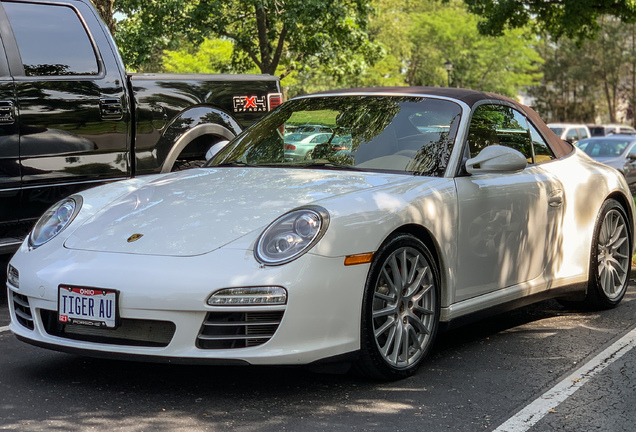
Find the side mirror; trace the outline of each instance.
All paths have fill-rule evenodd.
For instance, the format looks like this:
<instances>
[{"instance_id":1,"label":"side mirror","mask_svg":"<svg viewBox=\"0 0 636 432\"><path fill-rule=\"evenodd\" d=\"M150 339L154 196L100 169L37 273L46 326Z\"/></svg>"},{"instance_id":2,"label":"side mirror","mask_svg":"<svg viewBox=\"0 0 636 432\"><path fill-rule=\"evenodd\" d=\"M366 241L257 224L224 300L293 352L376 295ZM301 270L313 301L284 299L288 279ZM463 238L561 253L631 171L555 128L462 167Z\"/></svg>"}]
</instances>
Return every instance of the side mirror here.
<instances>
[{"instance_id":1,"label":"side mirror","mask_svg":"<svg viewBox=\"0 0 636 432\"><path fill-rule=\"evenodd\" d=\"M466 171L471 175L483 173L509 173L521 171L527 167L527 160L525 156L518 151L508 147L500 145L490 145L482 150L477 156L466 161Z\"/></svg>"}]
</instances>

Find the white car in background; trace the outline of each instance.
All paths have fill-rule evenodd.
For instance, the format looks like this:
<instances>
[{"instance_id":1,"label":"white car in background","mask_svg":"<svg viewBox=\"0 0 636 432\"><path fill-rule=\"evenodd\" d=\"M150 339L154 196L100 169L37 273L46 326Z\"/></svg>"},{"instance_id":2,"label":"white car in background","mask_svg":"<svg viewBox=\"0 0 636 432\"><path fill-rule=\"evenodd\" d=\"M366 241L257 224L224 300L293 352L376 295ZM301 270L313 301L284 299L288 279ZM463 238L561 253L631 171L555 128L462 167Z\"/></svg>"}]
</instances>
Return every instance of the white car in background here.
<instances>
[{"instance_id":1,"label":"white car in background","mask_svg":"<svg viewBox=\"0 0 636 432\"><path fill-rule=\"evenodd\" d=\"M563 140L572 144L576 144L579 140L589 138L591 135L590 131L587 125L583 124L567 123L549 123L548 126L557 136Z\"/></svg>"},{"instance_id":2,"label":"white car in background","mask_svg":"<svg viewBox=\"0 0 636 432\"><path fill-rule=\"evenodd\" d=\"M483 312L512 308L555 296L565 303L579 302L591 308L614 308L625 295L633 249L634 203L622 175L555 137L531 109L495 94L448 88L404 87L337 91L297 98L286 102L228 144L204 168L128 180L91 189L66 198L46 212L9 263L7 285L12 332L21 340L37 346L83 355L138 360L210 364L301 365L344 362L373 378L394 379L411 375L425 359L435 341L438 325ZM348 151L326 145L319 159L289 160L283 129L299 121L330 126L348 139Z\"/></svg>"}]
</instances>

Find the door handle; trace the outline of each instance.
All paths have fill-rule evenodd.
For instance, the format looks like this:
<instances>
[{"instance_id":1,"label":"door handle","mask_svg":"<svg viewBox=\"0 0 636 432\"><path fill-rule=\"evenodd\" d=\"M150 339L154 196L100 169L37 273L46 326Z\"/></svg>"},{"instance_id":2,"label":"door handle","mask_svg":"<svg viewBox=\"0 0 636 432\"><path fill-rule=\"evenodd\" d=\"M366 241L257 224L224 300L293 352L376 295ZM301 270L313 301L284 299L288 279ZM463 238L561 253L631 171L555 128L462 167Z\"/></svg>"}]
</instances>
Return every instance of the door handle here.
<instances>
[{"instance_id":1,"label":"door handle","mask_svg":"<svg viewBox=\"0 0 636 432\"><path fill-rule=\"evenodd\" d=\"M15 123L15 109L13 101L0 101L0 125L9 125Z\"/></svg>"},{"instance_id":2,"label":"door handle","mask_svg":"<svg viewBox=\"0 0 636 432\"><path fill-rule=\"evenodd\" d=\"M550 207L558 207L562 205L563 201L563 194L562 190L552 191L548 199L548 203Z\"/></svg>"},{"instance_id":3,"label":"door handle","mask_svg":"<svg viewBox=\"0 0 636 432\"><path fill-rule=\"evenodd\" d=\"M100 110L101 118L105 120L121 120L123 117L123 112L121 100L118 98L100 98Z\"/></svg>"}]
</instances>

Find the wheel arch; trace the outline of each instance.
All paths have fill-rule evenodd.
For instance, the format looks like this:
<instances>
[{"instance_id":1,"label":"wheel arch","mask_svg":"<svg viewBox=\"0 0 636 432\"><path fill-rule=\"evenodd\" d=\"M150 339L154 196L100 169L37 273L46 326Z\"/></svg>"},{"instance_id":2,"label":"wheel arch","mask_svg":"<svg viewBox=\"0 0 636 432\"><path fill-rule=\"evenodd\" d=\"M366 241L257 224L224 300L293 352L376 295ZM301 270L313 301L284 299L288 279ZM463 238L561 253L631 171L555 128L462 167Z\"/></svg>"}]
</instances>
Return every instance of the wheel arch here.
<instances>
[{"instance_id":1,"label":"wheel arch","mask_svg":"<svg viewBox=\"0 0 636 432\"><path fill-rule=\"evenodd\" d=\"M186 148L191 144L205 137L211 137L215 140L231 140L242 131L241 125L228 113L215 107L200 105L184 111L170 121L166 127L161 131L161 135L155 146L157 157L162 173L170 172L175 162ZM202 159L209 148L201 154Z\"/></svg>"},{"instance_id":2,"label":"wheel arch","mask_svg":"<svg viewBox=\"0 0 636 432\"><path fill-rule=\"evenodd\" d=\"M615 191L609 195L606 199L613 199L620 203L624 209L628 218L629 235L632 253L634 252L634 220L633 207L629 200L634 198L629 198L624 194L618 191Z\"/></svg>"},{"instance_id":3,"label":"wheel arch","mask_svg":"<svg viewBox=\"0 0 636 432\"><path fill-rule=\"evenodd\" d=\"M396 234L409 234L421 241L426 245L433 257L439 278L441 299L440 298L442 307L448 302L448 293L447 289L448 285L448 275L443 269L448 268L443 257L440 245L432 233L424 226L416 224L406 224L397 228L387 236L383 243Z\"/></svg>"},{"instance_id":4,"label":"wheel arch","mask_svg":"<svg viewBox=\"0 0 636 432\"><path fill-rule=\"evenodd\" d=\"M200 124L181 135L170 149L162 165L161 173L166 173L170 172L178 157L185 151L188 146L196 144L199 139L206 137L210 137L217 142L224 139L231 140L236 136L230 129L218 124ZM210 148L206 148L201 155L204 156L206 151Z\"/></svg>"}]
</instances>

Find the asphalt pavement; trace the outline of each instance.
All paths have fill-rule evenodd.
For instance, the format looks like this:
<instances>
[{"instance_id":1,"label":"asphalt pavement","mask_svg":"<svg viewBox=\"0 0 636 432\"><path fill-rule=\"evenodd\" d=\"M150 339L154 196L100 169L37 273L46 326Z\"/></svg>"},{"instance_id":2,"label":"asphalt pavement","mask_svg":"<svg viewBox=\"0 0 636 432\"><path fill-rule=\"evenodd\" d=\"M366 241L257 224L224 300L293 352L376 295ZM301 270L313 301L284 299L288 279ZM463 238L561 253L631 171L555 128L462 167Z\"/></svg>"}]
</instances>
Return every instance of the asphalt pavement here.
<instances>
[{"instance_id":1,"label":"asphalt pavement","mask_svg":"<svg viewBox=\"0 0 636 432\"><path fill-rule=\"evenodd\" d=\"M631 335L636 341L636 284L633 280L624 301L616 309L597 312L571 311L550 300L476 322L441 334L429 358L414 377L391 383L378 383L347 375L317 374L302 368L226 367L183 366L101 360L65 354L34 347L19 341L7 330L8 316L5 293L0 308L0 431L174 431L324 431L341 430L364 431L478 431L523 432L572 431L633 432L636 421L636 342L623 342ZM575 392L565 395L558 389L576 387ZM522 415L530 409L532 422Z\"/></svg>"}]
</instances>

